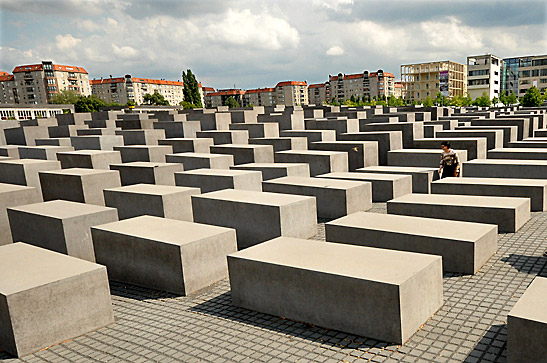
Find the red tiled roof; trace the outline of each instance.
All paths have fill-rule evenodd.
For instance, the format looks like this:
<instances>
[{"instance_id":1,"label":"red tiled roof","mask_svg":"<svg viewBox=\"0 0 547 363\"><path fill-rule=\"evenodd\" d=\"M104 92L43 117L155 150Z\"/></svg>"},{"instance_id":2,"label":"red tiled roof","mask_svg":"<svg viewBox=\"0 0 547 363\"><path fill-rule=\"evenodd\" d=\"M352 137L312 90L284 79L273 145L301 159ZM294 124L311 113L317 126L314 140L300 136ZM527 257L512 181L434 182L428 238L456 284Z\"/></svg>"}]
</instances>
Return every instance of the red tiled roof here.
<instances>
[{"instance_id":1,"label":"red tiled roof","mask_svg":"<svg viewBox=\"0 0 547 363\"><path fill-rule=\"evenodd\" d=\"M14 76L8 73L4 72L3 71L1 76L0 74L0 82L6 81L10 81L14 80Z\"/></svg>"},{"instance_id":2,"label":"red tiled roof","mask_svg":"<svg viewBox=\"0 0 547 363\"><path fill-rule=\"evenodd\" d=\"M216 90L212 87L202 87L202 90L205 91L209 92L213 92Z\"/></svg>"},{"instance_id":3,"label":"red tiled roof","mask_svg":"<svg viewBox=\"0 0 547 363\"><path fill-rule=\"evenodd\" d=\"M74 66L61 65L57 65L53 64L53 70L56 71L70 72L87 74L89 73L82 67Z\"/></svg>"},{"instance_id":4,"label":"red tiled roof","mask_svg":"<svg viewBox=\"0 0 547 363\"><path fill-rule=\"evenodd\" d=\"M394 75L392 74L393 73L383 72L383 77L387 77L394 78ZM378 77L378 76L377 72L374 72L370 73L369 77Z\"/></svg>"},{"instance_id":5,"label":"red tiled roof","mask_svg":"<svg viewBox=\"0 0 547 363\"><path fill-rule=\"evenodd\" d=\"M241 95L245 94L245 91L237 89L230 89L226 90L220 90L216 92L206 94L208 95L206 96L213 96L232 95Z\"/></svg>"},{"instance_id":6,"label":"red tiled roof","mask_svg":"<svg viewBox=\"0 0 547 363\"><path fill-rule=\"evenodd\" d=\"M109 78L105 79L91 80L89 81L91 85L105 84L118 83L124 83L125 81L123 77L118 77L120 78Z\"/></svg>"},{"instance_id":7,"label":"red tiled roof","mask_svg":"<svg viewBox=\"0 0 547 363\"><path fill-rule=\"evenodd\" d=\"M345 74L344 79L355 79L364 78L364 74L360 73L362 74L354 74L346 75Z\"/></svg>"},{"instance_id":8,"label":"red tiled roof","mask_svg":"<svg viewBox=\"0 0 547 363\"><path fill-rule=\"evenodd\" d=\"M318 83L320 84L312 84L307 87L309 88L323 88L327 86L323 83Z\"/></svg>"},{"instance_id":9,"label":"red tiled roof","mask_svg":"<svg viewBox=\"0 0 547 363\"><path fill-rule=\"evenodd\" d=\"M31 71L38 71L42 70L42 64L36 64L34 65L24 65L15 67L12 73L17 73Z\"/></svg>"},{"instance_id":10,"label":"red tiled roof","mask_svg":"<svg viewBox=\"0 0 547 363\"><path fill-rule=\"evenodd\" d=\"M296 85L306 86L307 84L306 82L300 81L282 81L284 82L279 82L275 87L289 86Z\"/></svg>"},{"instance_id":11,"label":"red tiled roof","mask_svg":"<svg viewBox=\"0 0 547 363\"><path fill-rule=\"evenodd\" d=\"M141 78L132 78L133 83L146 83L151 84L168 85L172 85L183 86L183 82L172 81L162 80L149 79Z\"/></svg>"},{"instance_id":12,"label":"red tiled roof","mask_svg":"<svg viewBox=\"0 0 547 363\"><path fill-rule=\"evenodd\" d=\"M0 76L8 75L10 73L6 72L0 71Z\"/></svg>"},{"instance_id":13,"label":"red tiled roof","mask_svg":"<svg viewBox=\"0 0 547 363\"><path fill-rule=\"evenodd\" d=\"M275 88L259 88L257 89L251 89L244 92L252 94L255 93L260 93L275 92Z\"/></svg>"}]
</instances>

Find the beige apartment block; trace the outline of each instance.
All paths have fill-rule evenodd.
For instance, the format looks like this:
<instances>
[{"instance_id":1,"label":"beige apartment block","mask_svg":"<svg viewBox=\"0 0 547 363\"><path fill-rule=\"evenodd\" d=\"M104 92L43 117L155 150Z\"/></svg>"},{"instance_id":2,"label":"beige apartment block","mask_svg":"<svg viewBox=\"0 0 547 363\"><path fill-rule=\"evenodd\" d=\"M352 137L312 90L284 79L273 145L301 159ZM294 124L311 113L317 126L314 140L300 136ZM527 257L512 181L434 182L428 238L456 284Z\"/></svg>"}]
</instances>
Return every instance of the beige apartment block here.
<instances>
[{"instance_id":1,"label":"beige apartment block","mask_svg":"<svg viewBox=\"0 0 547 363\"><path fill-rule=\"evenodd\" d=\"M92 90L92 94L108 103L116 103L123 105L130 101L132 101L139 105L144 103L144 96L147 94L153 94L157 92L162 95L168 101L170 105L178 105L184 100L183 92L184 86L182 82L153 79L131 77L131 75L125 75L124 77L100 79L90 80Z\"/></svg>"},{"instance_id":2,"label":"beige apartment block","mask_svg":"<svg viewBox=\"0 0 547 363\"><path fill-rule=\"evenodd\" d=\"M211 92L206 94L205 99L205 103L206 107L211 108L222 106L224 106L226 101L229 97L233 97L240 105L244 105L244 99L245 91L238 89L227 89L225 90L219 90L215 92Z\"/></svg>"},{"instance_id":3,"label":"beige apartment block","mask_svg":"<svg viewBox=\"0 0 547 363\"><path fill-rule=\"evenodd\" d=\"M54 64L50 61L44 61L40 64L16 66L13 72L13 79L15 86L16 94L13 95L15 103L24 104L45 104L51 101L51 99L61 91L65 90L69 90L77 94L87 96L92 94L87 72L83 67L75 66L60 65Z\"/></svg>"},{"instance_id":4,"label":"beige apartment block","mask_svg":"<svg viewBox=\"0 0 547 363\"><path fill-rule=\"evenodd\" d=\"M523 97L527 90L533 86L536 86L540 91L545 92L547 89L547 55L535 56L519 57L518 80L518 96Z\"/></svg>"},{"instance_id":5,"label":"beige apartment block","mask_svg":"<svg viewBox=\"0 0 547 363\"><path fill-rule=\"evenodd\" d=\"M309 104L321 105L325 102L327 101L326 88L326 84L324 83L320 83L318 84L312 84L308 86L308 98Z\"/></svg>"},{"instance_id":6,"label":"beige apartment block","mask_svg":"<svg viewBox=\"0 0 547 363\"><path fill-rule=\"evenodd\" d=\"M403 97L401 98L406 98L406 91L404 85L401 83L403 82L394 82L394 91L393 95L398 98Z\"/></svg>"},{"instance_id":7,"label":"beige apartment block","mask_svg":"<svg viewBox=\"0 0 547 363\"><path fill-rule=\"evenodd\" d=\"M365 71L359 74L351 74L347 75L340 73L335 76L329 75L329 80L326 84L326 96L329 101L333 99L341 101L348 100L353 96L360 99L364 97L367 99L381 99L394 94L395 88L394 86L395 82L393 73L384 72L379 70L376 72L371 72Z\"/></svg>"},{"instance_id":8,"label":"beige apartment block","mask_svg":"<svg viewBox=\"0 0 547 363\"><path fill-rule=\"evenodd\" d=\"M278 83L275 87L275 100L276 104L281 105L289 106L304 105L308 105L308 84L304 81L284 81Z\"/></svg>"},{"instance_id":9,"label":"beige apartment block","mask_svg":"<svg viewBox=\"0 0 547 363\"><path fill-rule=\"evenodd\" d=\"M446 60L448 61L439 61L401 65L401 81L406 90L407 100L414 101L424 100L428 97L435 98L438 92L447 97L462 96L466 96L467 92L467 66L464 64Z\"/></svg>"},{"instance_id":10,"label":"beige apartment block","mask_svg":"<svg viewBox=\"0 0 547 363\"><path fill-rule=\"evenodd\" d=\"M491 54L485 54L487 55L469 56L467 58L467 92L473 100L482 96L483 93L486 93L490 99L497 98L499 99L501 90L501 72L502 62L501 58Z\"/></svg>"},{"instance_id":11,"label":"beige apartment block","mask_svg":"<svg viewBox=\"0 0 547 363\"><path fill-rule=\"evenodd\" d=\"M13 75L6 72L0 72L0 104L17 104L18 102L17 84L16 83Z\"/></svg>"},{"instance_id":12,"label":"beige apartment block","mask_svg":"<svg viewBox=\"0 0 547 363\"><path fill-rule=\"evenodd\" d=\"M275 88L259 88L255 89L246 90L243 99L243 105L246 106L275 106Z\"/></svg>"}]
</instances>

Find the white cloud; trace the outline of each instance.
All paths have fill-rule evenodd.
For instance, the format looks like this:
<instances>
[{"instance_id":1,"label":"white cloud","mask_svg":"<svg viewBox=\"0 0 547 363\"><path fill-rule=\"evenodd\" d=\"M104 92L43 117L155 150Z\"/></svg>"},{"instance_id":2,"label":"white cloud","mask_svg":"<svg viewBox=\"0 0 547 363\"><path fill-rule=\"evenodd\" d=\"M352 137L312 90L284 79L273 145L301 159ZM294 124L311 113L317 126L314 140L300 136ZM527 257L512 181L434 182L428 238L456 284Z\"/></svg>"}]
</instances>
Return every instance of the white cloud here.
<instances>
[{"instance_id":1,"label":"white cloud","mask_svg":"<svg viewBox=\"0 0 547 363\"><path fill-rule=\"evenodd\" d=\"M342 47L338 46L332 46L327 50L325 54L329 56L339 56L344 54L344 50Z\"/></svg>"},{"instance_id":2,"label":"white cloud","mask_svg":"<svg viewBox=\"0 0 547 363\"><path fill-rule=\"evenodd\" d=\"M70 49L74 47L79 44L82 40L83 39L76 38L71 35L72 34L60 35L60 34L55 37L56 43L56 47L60 50L65 50Z\"/></svg>"},{"instance_id":3,"label":"white cloud","mask_svg":"<svg viewBox=\"0 0 547 363\"><path fill-rule=\"evenodd\" d=\"M240 11L230 9L220 17L221 21L213 21L205 27L205 32L208 36L209 40L216 43L220 42L260 49L279 50L283 48L294 48L298 46L300 39L298 31L289 24L286 20L274 17L267 13L257 14L253 14L248 8Z\"/></svg>"},{"instance_id":4,"label":"white cloud","mask_svg":"<svg viewBox=\"0 0 547 363\"><path fill-rule=\"evenodd\" d=\"M130 58L134 57L137 53L137 50L130 46L124 46L118 47L117 45L113 44L112 45L112 46L114 54L122 58Z\"/></svg>"},{"instance_id":5,"label":"white cloud","mask_svg":"<svg viewBox=\"0 0 547 363\"><path fill-rule=\"evenodd\" d=\"M314 0L313 4L316 7L334 11L339 13L350 14L351 12L351 7L354 3L354 0Z\"/></svg>"},{"instance_id":6,"label":"white cloud","mask_svg":"<svg viewBox=\"0 0 547 363\"><path fill-rule=\"evenodd\" d=\"M422 22L420 25L426 39L431 46L438 49L464 50L471 50L478 49L484 46L482 39L482 29L466 26L458 19L454 17L447 17L442 21L430 22Z\"/></svg>"}]
</instances>

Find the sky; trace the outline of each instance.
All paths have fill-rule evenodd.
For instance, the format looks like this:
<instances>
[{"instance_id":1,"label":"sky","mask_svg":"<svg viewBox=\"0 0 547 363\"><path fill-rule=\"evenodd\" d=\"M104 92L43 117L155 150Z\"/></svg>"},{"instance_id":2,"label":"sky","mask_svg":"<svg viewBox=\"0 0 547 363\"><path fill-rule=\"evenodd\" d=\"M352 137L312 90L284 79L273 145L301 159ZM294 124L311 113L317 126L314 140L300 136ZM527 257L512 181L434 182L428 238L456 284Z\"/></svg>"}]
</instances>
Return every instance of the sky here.
<instances>
[{"instance_id":1,"label":"sky","mask_svg":"<svg viewBox=\"0 0 547 363\"><path fill-rule=\"evenodd\" d=\"M381 69L394 74L399 80L401 64L440 60L449 60L465 63L467 56L491 53L501 57L547 54L547 1L543 0L461 0L457 1L441 0L430 1L412 0L385 1L345 0L241 0L235 1L221 0L0 0L0 71L11 72L15 66L50 60L58 64L82 66L88 71L90 79L130 74L134 77L180 80L182 71L190 68L203 85L218 89L272 87L281 80L306 80L308 84L325 82L329 75L359 73Z\"/></svg>"}]
</instances>

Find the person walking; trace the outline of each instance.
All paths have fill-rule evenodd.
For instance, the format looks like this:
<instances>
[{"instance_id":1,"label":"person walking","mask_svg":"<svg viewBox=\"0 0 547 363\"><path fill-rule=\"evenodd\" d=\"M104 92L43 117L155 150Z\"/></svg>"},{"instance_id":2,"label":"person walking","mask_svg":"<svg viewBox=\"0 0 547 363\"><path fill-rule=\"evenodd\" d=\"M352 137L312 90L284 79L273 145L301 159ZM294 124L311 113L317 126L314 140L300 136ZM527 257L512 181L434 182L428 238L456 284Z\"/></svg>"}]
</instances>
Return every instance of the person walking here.
<instances>
[{"instance_id":1,"label":"person walking","mask_svg":"<svg viewBox=\"0 0 547 363\"><path fill-rule=\"evenodd\" d=\"M457 154L451 147L450 143L447 141L442 141L441 146L442 150L440 163L439 174L441 178L452 177L458 177L460 169L460 163L459 158Z\"/></svg>"}]
</instances>

